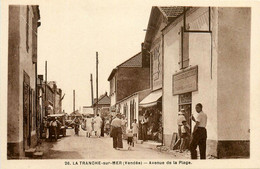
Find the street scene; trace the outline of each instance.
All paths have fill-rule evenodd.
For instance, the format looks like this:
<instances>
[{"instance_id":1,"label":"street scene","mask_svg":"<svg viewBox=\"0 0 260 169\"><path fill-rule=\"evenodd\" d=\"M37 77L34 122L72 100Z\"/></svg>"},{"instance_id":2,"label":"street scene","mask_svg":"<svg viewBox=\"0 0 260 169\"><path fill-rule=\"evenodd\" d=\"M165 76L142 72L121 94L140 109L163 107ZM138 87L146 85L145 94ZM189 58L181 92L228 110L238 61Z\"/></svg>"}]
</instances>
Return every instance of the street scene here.
<instances>
[{"instance_id":1,"label":"street scene","mask_svg":"<svg viewBox=\"0 0 260 169\"><path fill-rule=\"evenodd\" d=\"M250 159L250 51L251 29L251 7L200 7L165 5L160 6L112 3L110 7L105 4L96 4L88 1L79 3L44 3L37 5L9 5L8 36L8 74L7 107L7 160L18 160L30 159L39 160L46 159L170 159L201 160L236 159Z\"/></svg>"}]
</instances>

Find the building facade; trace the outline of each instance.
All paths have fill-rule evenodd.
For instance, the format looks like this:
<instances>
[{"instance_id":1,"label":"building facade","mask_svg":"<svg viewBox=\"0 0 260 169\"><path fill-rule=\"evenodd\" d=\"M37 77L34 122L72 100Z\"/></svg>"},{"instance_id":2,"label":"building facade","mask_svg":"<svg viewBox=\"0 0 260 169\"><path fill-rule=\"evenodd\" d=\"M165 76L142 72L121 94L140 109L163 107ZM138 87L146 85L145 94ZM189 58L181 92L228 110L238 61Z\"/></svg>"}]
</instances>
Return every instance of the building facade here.
<instances>
[{"instance_id":1,"label":"building facade","mask_svg":"<svg viewBox=\"0 0 260 169\"><path fill-rule=\"evenodd\" d=\"M163 40L163 101L163 111L164 141L165 145L170 146L173 133L177 133L177 116L180 109L183 107L188 115L196 114L195 107L197 103L203 104L203 111L208 115L207 130L208 135L207 142L207 154L220 158L242 156L248 157L250 149L250 121L249 117L250 111L250 82L250 24L251 13L250 8L229 8L211 7L209 8L185 8L183 13L176 15L175 19L162 30L161 37ZM189 119L189 124L194 128L194 123Z\"/></svg>"},{"instance_id":2,"label":"building facade","mask_svg":"<svg viewBox=\"0 0 260 169\"><path fill-rule=\"evenodd\" d=\"M119 65L114 69L112 71L108 79L110 83L110 90L111 106L110 111L113 113L120 110L119 104L117 104L119 101L129 96L138 91L144 90L145 89L149 89L150 85L150 80L149 73L150 75L149 61L143 53L144 52L140 52L121 64ZM122 113L124 112L119 112Z\"/></svg>"},{"instance_id":3,"label":"building facade","mask_svg":"<svg viewBox=\"0 0 260 169\"><path fill-rule=\"evenodd\" d=\"M35 146L37 143L37 119L38 117L36 109L37 101L37 93L36 89L37 83L37 30L40 25L39 18L40 20L40 15L38 6L23 6L9 5L9 28L8 51L8 114L7 148L8 158L18 158L24 155L25 150Z\"/></svg>"},{"instance_id":4,"label":"building facade","mask_svg":"<svg viewBox=\"0 0 260 169\"><path fill-rule=\"evenodd\" d=\"M161 31L170 23L175 19L176 14L182 13L184 9L177 7L152 7L152 8L148 24L144 42L143 45L143 50L149 53L151 63L150 66L150 83L151 93L145 98L140 102L140 107L142 107L142 111L140 115L148 119L148 124L144 127L148 129L143 131L147 137L142 139L154 140L162 143L163 128L162 103L163 92L162 94L163 82L163 39ZM177 10L177 13L172 12Z\"/></svg>"}]
</instances>

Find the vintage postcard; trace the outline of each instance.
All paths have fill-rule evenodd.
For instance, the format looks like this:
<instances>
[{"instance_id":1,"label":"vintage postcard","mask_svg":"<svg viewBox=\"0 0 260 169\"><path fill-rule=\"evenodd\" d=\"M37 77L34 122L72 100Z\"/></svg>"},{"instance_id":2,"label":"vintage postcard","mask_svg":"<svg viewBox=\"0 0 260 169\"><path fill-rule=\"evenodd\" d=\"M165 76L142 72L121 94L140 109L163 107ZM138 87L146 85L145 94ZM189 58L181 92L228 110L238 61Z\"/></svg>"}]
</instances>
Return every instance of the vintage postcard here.
<instances>
[{"instance_id":1,"label":"vintage postcard","mask_svg":"<svg viewBox=\"0 0 260 169\"><path fill-rule=\"evenodd\" d=\"M259 155L259 90L260 84L259 31L260 1L254 1L186 1L127 1L123 0L97 1L85 0L10 1L4 0L1 4L1 131L1 168L146 168L260 168Z\"/></svg>"}]
</instances>

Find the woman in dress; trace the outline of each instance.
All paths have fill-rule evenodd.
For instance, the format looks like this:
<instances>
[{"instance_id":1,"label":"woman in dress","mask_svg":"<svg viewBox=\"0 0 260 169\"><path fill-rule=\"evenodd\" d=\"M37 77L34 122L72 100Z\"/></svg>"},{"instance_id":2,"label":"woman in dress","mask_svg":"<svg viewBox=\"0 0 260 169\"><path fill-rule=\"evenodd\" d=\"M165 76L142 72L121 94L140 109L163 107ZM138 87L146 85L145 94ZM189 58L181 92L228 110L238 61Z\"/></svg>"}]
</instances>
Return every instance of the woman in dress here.
<instances>
[{"instance_id":1,"label":"woman in dress","mask_svg":"<svg viewBox=\"0 0 260 169\"><path fill-rule=\"evenodd\" d=\"M88 115L86 119L85 118L86 122L86 137L90 137L91 136L92 128L92 117L91 119Z\"/></svg>"}]
</instances>

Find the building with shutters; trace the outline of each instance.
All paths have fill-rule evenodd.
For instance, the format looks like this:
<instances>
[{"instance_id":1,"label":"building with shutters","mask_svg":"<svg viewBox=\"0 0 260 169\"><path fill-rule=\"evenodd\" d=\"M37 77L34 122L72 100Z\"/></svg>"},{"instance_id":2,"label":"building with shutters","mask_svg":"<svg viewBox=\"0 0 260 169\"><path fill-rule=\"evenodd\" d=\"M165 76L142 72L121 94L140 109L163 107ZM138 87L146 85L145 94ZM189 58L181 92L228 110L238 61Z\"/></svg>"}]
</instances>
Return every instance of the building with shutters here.
<instances>
[{"instance_id":1,"label":"building with shutters","mask_svg":"<svg viewBox=\"0 0 260 169\"><path fill-rule=\"evenodd\" d=\"M164 8L176 16L158 35L161 40L163 68L162 84L163 92L162 104L164 135L164 145L170 146L174 142L172 135L178 132L177 121L178 112L183 108L189 116L196 113L195 107L197 103L203 104L203 110L207 115L207 155L211 155L218 158L233 157L249 157L250 151L250 94L250 29L251 12L250 8L207 7L191 7L187 8L181 7L156 7L152 9L152 14ZM189 119L187 119L192 129L195 124ZM161 22L157 19L157 23Z\"/></svg>"}]
</instances>

